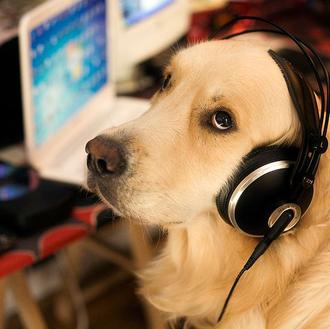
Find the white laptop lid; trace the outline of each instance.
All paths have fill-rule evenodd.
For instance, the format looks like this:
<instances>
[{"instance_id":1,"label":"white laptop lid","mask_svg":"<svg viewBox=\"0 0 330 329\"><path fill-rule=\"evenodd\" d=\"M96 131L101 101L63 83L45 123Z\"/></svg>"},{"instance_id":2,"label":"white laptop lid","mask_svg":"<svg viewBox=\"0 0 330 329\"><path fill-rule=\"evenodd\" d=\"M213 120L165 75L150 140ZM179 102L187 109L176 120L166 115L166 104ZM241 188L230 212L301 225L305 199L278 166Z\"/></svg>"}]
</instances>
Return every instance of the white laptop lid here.
<instances>
[{"instance_id":1,"label":"white laptop lid","mask_svg":"<svg viewBox=\"0 0 330 329\"><path fill-rule=\"evenodd\" d=\"M109 108L114 100L113 82L111 82L109 54L109 7L106 0L53 0L40 6L28 13L21 19L19 31L23 95L25 138L29 161L38 168L54 153L74 139L75 134L79 133L79 128L100 114L105 108L99 105L106 103Z\"/></svg>"}]
</instances>

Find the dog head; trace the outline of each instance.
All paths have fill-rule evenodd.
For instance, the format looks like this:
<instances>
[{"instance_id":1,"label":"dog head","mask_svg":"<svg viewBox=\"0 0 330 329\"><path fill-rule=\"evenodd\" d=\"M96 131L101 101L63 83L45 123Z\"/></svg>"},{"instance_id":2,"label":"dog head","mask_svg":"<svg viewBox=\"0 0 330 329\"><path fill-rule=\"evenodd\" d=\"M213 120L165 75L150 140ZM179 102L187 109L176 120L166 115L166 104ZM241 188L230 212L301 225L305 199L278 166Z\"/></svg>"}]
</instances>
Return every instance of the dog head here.
<instances>
[{"instance_id":1,"label":"dog head","mask_svg":"<svg viewBox=\"0 0 330 329\"><path fill-rule=\"evenodd\" d=\"M288 92L285 81L279 68L263 46L255 45L243 40L226 40L205 42L180 51L174 56L165 70L163 87L153 97L150 110L137 119L106 131L87 144L89 173L88 186L121 214L127 217L150 223L163 225L186 224L203 213L216 211L215 198L219 191L225 191L225 186L240 164L245 155L257 146L273 144L296 144L299 130L299 122Z\"/></svg>"}]
</instances>

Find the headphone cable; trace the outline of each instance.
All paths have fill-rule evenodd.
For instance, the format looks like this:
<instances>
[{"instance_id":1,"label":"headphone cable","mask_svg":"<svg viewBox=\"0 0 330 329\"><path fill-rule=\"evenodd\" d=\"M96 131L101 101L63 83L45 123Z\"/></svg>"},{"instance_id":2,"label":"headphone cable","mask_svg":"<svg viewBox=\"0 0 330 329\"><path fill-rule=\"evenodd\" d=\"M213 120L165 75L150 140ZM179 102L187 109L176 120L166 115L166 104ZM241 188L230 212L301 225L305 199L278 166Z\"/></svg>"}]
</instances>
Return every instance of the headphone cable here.
<instances>
[{"instance_id":1,"label":"headphone cable","mask_svg":"<svg viewBox=\"0 0 330 329\"><path fill-rule=\"evenodd\" d=\"M218 324L223 318L230 300L236 287L244 272L250 269L258 259L268 248L275 239L281 234L291 221L295 215L291 209L287 209L281 214L274 224L263 238L257 245L248 260L243 267L237 276L227 296L217 321Z\"/></svg>"}]
</instances>

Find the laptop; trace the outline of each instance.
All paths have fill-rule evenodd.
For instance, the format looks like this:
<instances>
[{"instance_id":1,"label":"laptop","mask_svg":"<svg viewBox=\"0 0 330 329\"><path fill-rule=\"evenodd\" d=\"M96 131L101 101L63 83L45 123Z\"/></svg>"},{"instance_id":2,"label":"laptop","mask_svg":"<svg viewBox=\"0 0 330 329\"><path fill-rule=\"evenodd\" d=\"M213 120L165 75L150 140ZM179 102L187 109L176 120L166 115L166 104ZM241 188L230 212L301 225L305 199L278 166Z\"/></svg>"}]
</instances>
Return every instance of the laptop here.
<instances>
[{"instance_id":1,"label":"laptop","mask_svg":"<svg viewBox=\"0 0 330 329\"><path fill-rule=\"evenodd\" d=\"M52 0L34 9L21 18L19 29L22 87L25 140L28 160L39 172L41 177L81 185L86 181L86 164L85 143L107 128L116 126L139 116L148 109L148 101L131 98L116 97L113 83L112 50L115 44L112 33L111 10L106 0Z\"/></svg>"}]
</instances>

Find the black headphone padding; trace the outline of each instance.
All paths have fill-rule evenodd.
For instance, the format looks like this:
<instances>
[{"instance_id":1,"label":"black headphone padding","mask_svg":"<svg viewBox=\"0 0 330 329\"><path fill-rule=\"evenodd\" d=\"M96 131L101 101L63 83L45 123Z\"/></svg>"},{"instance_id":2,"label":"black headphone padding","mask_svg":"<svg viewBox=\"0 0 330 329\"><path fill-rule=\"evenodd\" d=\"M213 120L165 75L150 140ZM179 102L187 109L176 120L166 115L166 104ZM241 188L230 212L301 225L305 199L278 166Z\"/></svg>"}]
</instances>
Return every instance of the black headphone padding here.
<instances>
[{"instance_id":1,"label":"black headphone padding","mask_svg":"<svg viewBox=\"0 0 330 329\"><path fill-rule=\"evenodd\" d=\"M228 224L232 225L229 218L228 209L230 200L233 193L239 184L250 174L257 169L263 166L274 162L281 161L290 161L295 162L297 157L298 152L298 148L290 147L269 146L258 148L253 150L243 158L242 164L237 168L234 174L225 185L225 186L218 194L216 198L216 204L220 215ZM291 165L289 170L292 170L293 164ZM256 206L256 205L251 204L251 207ZM268 217L263 219L267 221Z\"/></svg>"}]
</instances>

